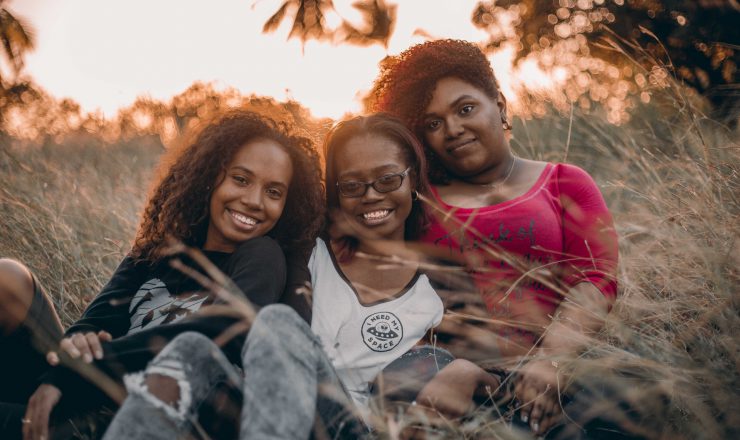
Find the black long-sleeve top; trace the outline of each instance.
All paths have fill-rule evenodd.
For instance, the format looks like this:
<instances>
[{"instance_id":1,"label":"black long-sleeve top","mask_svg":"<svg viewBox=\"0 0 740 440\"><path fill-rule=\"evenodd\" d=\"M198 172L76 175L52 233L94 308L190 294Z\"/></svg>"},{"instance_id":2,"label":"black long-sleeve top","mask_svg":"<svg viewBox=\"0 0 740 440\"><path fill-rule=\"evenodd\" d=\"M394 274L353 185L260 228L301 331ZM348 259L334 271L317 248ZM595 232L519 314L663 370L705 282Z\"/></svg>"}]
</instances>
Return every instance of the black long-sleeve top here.
<instances>
[{"instance_id":1,"label":"black long-sleeve top","mask_svg":"<svg viewBox=\"0 0 740 440\"><path fill-rule=\"evenodd\" d=\"M153 265L148 262L137 262L126 256L109 281L87 308L80 319L69 328L65 333L108 331L114 340L103 344L104 358L95 362L95 366L113 378L118 379L125 373L144 369L147 363L169 340L186 331L196 331L214 339L240 320L240 316L203 313L203 308L220 302L193 279L170 266L171 259L165 259ZM228 276L241 291L255 306L260 307L277 302L282 296L286 286L287 269L284 254L276 242L268 237L259 237L241 244L233 254L205 250L205 255L223 272ZM58 367L51 370L42 381L53 384L62 390L63 395L77 392L84 387L84 381L72 369ZM232 362L239 363L240 353L246 333L242 331L221 348ZM194 263L186 258L182 258L183 263L198 270Z\"/></svg>"}]
</instances>

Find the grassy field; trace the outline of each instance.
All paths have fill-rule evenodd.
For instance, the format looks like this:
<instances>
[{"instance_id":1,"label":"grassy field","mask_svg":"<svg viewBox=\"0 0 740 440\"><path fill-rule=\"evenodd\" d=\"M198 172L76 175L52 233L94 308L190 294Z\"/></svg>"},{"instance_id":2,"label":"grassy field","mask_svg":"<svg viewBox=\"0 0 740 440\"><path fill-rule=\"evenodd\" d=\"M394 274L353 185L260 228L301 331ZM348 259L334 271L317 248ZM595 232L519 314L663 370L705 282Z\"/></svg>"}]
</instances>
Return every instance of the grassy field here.
<instances>
[{"instance_id":1,"label":"grassy field","mask_svg":"<svg viewBox=\"0 0 740 440\"><path fill-rule=\"evenodd\" d=\"M740 438L740 344L739 247L740 147L738 134L704 116L675 89L634 111L630 122L614 127L597 113L549 116L515 123L512 147L523 157L575 163L589 171L598 182L615 217L620 239L620 297L604 329L579 359L568 366L585 385L609 381L634 408L647 437L673 439ZM0 213L4 221L0 233L1 256L17 258L29 265L52 295L66 325L74 321L103 284L130 246L155 163L163 148L153 141L108 144L85 137L42 146L15 145L0 153ZM482 412L479 417L442 433L440 437L512 438L513 434Z\"/></svg>"}]
</instances>

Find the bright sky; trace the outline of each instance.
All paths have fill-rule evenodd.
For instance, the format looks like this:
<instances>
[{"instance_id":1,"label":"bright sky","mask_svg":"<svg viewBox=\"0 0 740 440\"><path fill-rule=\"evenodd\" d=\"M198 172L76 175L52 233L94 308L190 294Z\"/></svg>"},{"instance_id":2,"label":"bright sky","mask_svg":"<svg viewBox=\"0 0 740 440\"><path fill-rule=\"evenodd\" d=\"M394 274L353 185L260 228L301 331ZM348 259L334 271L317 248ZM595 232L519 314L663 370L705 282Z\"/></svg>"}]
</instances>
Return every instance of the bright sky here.
<instances>
[{"instance_id":1,"label":"bright sky","mask_svg":"<svg viewBox=\"0 0 740 440\"><path fill-rule=\"evenodd\" d=\"M483 41L486 35L471 24L470 17L476 0L389 0L398 5L398 21L388 49L375 45L368 47L309 42L303 48L297 39L286 41L291 21L286 20L277 32L265 35L261 33L263 22L282 5L282 0L221 0L210 2L203 0L12 0L7 6L19 16L28 20L36 30L37 49L26 57L26 72L55 97L73 97L87 112L99 109L111 117L118 108L131 104L138 95L148 95L157 99L166 99L183 91L195 81L213 82L219 87L233 86L243 92L275 97L278 101L291 97L310 108L314 116L338 118L346 112L360 111L359 92L369 89L377 71L377 64L387 53L396 54L412 44L424 41L422 37L412 35L419 27L434 36ZM491 57L504 92L512 90L511 50L503 50ZM352 0L333 0L340 13L351 20L360 17L351 7ZM530 66L518 78L532 82L542 77Z\"/></svg>"}]
</instances>

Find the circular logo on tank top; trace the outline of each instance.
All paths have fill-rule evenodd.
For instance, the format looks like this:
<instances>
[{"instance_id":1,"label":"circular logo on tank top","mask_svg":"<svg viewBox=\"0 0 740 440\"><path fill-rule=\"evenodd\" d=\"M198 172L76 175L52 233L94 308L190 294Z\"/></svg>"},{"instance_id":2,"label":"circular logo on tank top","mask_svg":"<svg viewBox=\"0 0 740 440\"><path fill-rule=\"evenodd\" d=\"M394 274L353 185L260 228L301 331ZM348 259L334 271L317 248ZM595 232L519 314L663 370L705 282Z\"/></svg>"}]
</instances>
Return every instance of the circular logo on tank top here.
<instances>
[{"instance_id":1,"label":"circular logo on tank top","mask_svg":"<svg viewBox=\"0 0 740 440\"><path fill-rule=\"evenodd\" d=\"M366 317L361 328L361 332L364 343L372 350L378 352L384 352L389 351L396 347L401 341L403 336L403 328L400 320L393 313L387 312L378 312Z\"/></svg>"}]
</instances>

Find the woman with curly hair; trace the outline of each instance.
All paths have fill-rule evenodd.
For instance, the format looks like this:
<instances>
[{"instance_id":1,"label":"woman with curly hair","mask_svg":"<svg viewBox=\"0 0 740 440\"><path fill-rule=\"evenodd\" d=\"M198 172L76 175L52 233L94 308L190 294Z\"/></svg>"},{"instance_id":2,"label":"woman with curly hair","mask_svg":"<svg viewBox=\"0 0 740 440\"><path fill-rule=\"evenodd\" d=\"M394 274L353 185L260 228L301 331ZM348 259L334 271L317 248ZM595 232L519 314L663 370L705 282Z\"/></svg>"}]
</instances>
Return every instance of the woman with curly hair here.
<instances>
[{"instance_id":1,"label":"woman with curly hair","mask_svg":"<svg viewBox=\"0 0 740 440\"><path fill-rule=\"evenodd\" d=\"M616 295L617 239L611 216L597 185L584 170L569 164L540 162L516 156L509 146L511 125L504 96L500 91L489 61L476 45L460 40L439 40L416 45L383 61L367 103L370 111L386 111L398 116L423 142L429 163L435 214L433 224L422 239L444 253L469 264L481 298L491 317L499 353L485 353L489 359L499 357L501 366L516 368L515 393L521 405L521 420L539 435L552 427L561 408L558 398L558 360L574 356L600 327ZM452 379L453 386L445 388L439 380L436 389L425 390L428 402L441 395L438 404L461 389Z\"/></svg>"},{"instance_id":2,"label":"woman with curly hair","mask_svg":"<svg viewBox=\"0 0 740 440\"><path fill-rule=\"evenodd\" d=\"M430 196L422 147L401 121L383 113L343 120L330 131L325 142L327 205L333 220L341 218L358 239L349 243L342 239L317 238L308 264L313 290L312 322L310 326L286 305L271 305L261 310L252 326L242 353L244 379L240 384L244 396L239 439L306 439L313 433L316 438L359 438L368 433L366 412L374 379L385 368L399 359L424 358L425 368L410 376L422 383L439 367L453 361L447 352L431 346L418 347L429 331L440 322L443 312L442 303L430 280L415 261L395 258L405 254L405 241L419 238L429 222L419 197ZM131 393L106 433L106 440L136 438L165 439L183 437L192 427L194 413L210 387L228 377L228 364L213 344L199 334L182 334L151 362L144 375L157 375L175 363L185 363L183 377L201 376L209 385L179 389L173 393L139 389ZM158 422L144 426L131 422L156 413ZM210 345L210 349L197 352L187 347ZM188 399L174 398L186 393Z\"/></svg>"},{"instance_id":3,"label":"woman with curly hair","mask_svg":"<svg viewBox=\"0 0 740 440\"><path fill-rule=\"evenodd\" d=\"M167 252L172 238L199 250L223 271L255 306L262 307L279 301L286 286L287 269L284 252L310 248L321 227L323 215L323 195L318 157L308 139L291 134L288 126L248 111L232 111L206 126L191 141L172 151L164 158L159 179L146 206L132 249L78 321L67 330L57 352L50 352L46 358L54 366L43 378L31 377L26 379L42 382L30 398L22 421L25 439L47 438L49 415L57 405L62 409L89 407L94 388L74 370L86 371L84 364L89 364L119 382L123 373L142 370L167 341L186 331L194 331L211 338L217 337L240 318L202 311L208 306L221 301L171 264L176 257L193 270L201 270L187 256L172 256ZM27 269L17 262L3 263L16 269L0 271L0 285L16 298L30 298L31 307L27 308L19 328L32 329L53 317L53 312L38 284ZM222 349L230 359L238 360L243 336L231 339ZM20 393L14 402L25 403ZM12 378L1 377L3 384ZM59 365L61 357L67 366Z\"/></svg>"}]
</instances>

